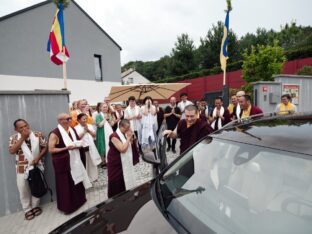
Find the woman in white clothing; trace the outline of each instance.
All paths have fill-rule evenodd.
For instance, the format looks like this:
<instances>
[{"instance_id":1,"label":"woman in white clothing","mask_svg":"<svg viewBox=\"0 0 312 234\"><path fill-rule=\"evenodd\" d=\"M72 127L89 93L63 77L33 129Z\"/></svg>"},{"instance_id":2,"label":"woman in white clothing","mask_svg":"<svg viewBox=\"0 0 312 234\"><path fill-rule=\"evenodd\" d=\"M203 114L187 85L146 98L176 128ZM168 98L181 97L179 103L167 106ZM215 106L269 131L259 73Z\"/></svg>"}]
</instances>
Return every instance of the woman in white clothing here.
<instances>
[{"instance_id":1,"label":"woman in white clothing","mask_svg":"<svg viewBox=\"0 0 312 234\"><path fill-rule=\"evenodd\" d=\"M75 128L76 131L79 137L82 141L82 145L85 151L86 157L86 170L90 180L90 182L95 182L98 178L98 170L97 166L102 162L101 158L95 145L94 140L96 136L96 134L91 124L87 124L87 115L84 113L82 113L77 116L78 124Z\"/></svg>"},{"instance_id":2,"label":"woman in white clothing","mask_svg":"<svg viewBox=\"0 0 312 234\"><path fill-rule=\"evenodd\" d=\"M157 115L156 108L153 104L152 106L153 101L151 97L147 96L148 97L145 97L143 102L144 104L141 108L141 116L142 114L141 124L142 128L140 132L141 133L139 139L140 143L142 147L142 151L151 151L149 150L155 151L156 147L156 141L157 121Z\"/></svg>"}]
</instances>

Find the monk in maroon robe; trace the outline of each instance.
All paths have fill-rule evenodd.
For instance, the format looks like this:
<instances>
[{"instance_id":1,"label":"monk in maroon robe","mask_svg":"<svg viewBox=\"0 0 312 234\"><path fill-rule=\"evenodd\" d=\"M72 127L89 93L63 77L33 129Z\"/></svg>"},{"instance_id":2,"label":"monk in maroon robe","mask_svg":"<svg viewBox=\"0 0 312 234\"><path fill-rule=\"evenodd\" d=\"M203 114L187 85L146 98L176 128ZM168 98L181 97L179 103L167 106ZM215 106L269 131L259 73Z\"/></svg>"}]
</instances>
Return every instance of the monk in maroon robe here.
<instances>
[{"instance_id":1,"label":"monk in maroon robe","mask_svg":"<svg viewBox=\"0 0 312 234\"><path fill-rule=\"evenodd\" d=\"M207 122L208 121L203 121L200 117L199 119L198 111L197 107L193 105L190 105L185 108L185 119L180 120L177 126L177 131L173 131L169 130L165 131L164 134L168 134L168 137L174 138L178 138L177 137L181 139L180 150L180 155L184 152L195 143L202 138L206 136L212 132L213 130Z\"/></svg>"},{"instance_id":2,"label":"monk in maroon robe","mask_svg":"<svg viewBox=\"0 0 312 234\"><path fill-rule=\"evenodd\" d=\"M122 166L121 157L121 153L126 152L130 144L132 149L132 162L133 166L139 162L139 152L137 147L133 140L133 133L130 129L130 122L126 119L122 119L119 124L119 129L122 134L126 135L126 142L123 142L118 134L118 131L112 133L109 138L109 149L107 158L108 158L107 166L108 174L108 198L112 197L122 192L126 191L126 187L125 183L123 170Z\"/></svg>"},{"instance_id":3,"label":"monk in maroon robe","mask_svg":"<svg viewBox=\"0 0 312 234\"><path fill-rule=\"evenodd\" d=\"M83 205L86 201L85 189L82 182L75 185L71 175L70 161L70 157L69 150L78 149L74 146L66 146L63 139L59 129L57 128L50 133L49 140L49 151L52 155L52 160L54 168L55 176L57 199L57 208L66 214L69 214L75 211ZM58 123L66 130L68 131L71 118L68 114L64 113L58 116ZM81 147L80 154L83 162L84 155L82 148ZM74 129L73 129L77 139L79 139L77 134ZM69 132L69 136L72 140L72 137Z\"/></svg>"},{"instance_id":4,"label":"monk in maroon robe","mask_svg":"<svg viewBox=\"0 0 312 234\"><path fill-rule=\"evenodd\" d=\"M209 124L205 121L199 118L199 113L197 107L194 105L189 105L185 107L185 119L180 120L177 126L177 130L175 131L168 130L164 131L164 135L165 133L169 137L175 138L179 137L181 141L180 142L180 154L184 153L185 151L198 141L212 132L214 131ZM186 178L190 178L194 173L194 161L192 157L179 171L179 174L182 175Z\"/></svg>"},{"instance_id":5,"label":"monk in maroon robe","mask_svg":"<svg viewBox=\"0 0 312 234\"><path fill-rule=\"evenodd\" d=\"M240 117L241 118L243 119L248 117L253 116L252 118L258 118L263 116L263 111L258 107L251 104L251 97L248 95L243 95L239 100L239 104L241 108Z\"/></svg>"}]
</instances>

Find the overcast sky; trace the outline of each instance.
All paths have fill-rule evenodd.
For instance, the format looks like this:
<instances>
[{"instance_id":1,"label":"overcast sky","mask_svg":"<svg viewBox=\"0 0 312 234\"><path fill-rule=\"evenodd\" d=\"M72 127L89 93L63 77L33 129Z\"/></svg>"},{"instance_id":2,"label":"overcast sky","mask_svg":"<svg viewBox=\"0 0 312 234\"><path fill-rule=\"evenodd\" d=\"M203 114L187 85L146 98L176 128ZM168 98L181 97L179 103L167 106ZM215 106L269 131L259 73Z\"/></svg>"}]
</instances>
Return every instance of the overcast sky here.
<instances>
[{"instance_id":1,"label":"overcast sky","mask_svg":"<svg viewBox=\"0 0 312 234\"><path fill-rule=\"evenodd\" d=\"M128 61L139 60L145 61L152 60L156 60L165 55L169 55L177 39L177 36L183 33L188 33L195 43L195 45L199 45L200 37L204 37L209 29L220 20L224 21L225 16L226 0L75 0L122 48L121 55L121 61L122 65ZM312 0L232 0L233 10L230 15L230 27L239 37L249 32L254 33L258 27L277 30L287 22L296 21L298 25L308 26L312 24L311 10L312 8ZM0 0L0 17L32 5L41 2L40 0Z\"/></svg>"}]
</instances>

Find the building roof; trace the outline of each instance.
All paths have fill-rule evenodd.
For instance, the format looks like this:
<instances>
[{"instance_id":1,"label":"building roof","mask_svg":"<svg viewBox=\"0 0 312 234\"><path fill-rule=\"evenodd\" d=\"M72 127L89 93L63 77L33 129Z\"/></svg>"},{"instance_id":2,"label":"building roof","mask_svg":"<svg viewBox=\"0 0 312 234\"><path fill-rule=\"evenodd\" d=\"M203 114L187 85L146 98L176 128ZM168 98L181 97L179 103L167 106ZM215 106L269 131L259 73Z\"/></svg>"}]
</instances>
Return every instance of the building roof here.
<instances>
[{"instance_id":1,"label":"building roof","mask_svg":"<svg viewBox=\"0 0 312 234\"><path fill-rule=\"evenodd\" d=\"M7 19L15 16L20 14L31 10L47 4L52 3L52 0L48 0L31 6L20 10L9 14L4 16L0 17L0 22ZM105 32L105 30L94 21L92 17L83 10L78 3L77 3L73 0L70 1L77 6L87 17L88 18L106 35L120 50L122 50L121 46L113 39L109 35L109 34Z\"/></svg>"},{"instance_id":2,"label":"building roof","mask_svg":"<svg viewBox=\"0 0 312 234\"><path fill-rule=\"evenodd\" d=\"M275 75L271 76L275 79L276 78L289 78L304 79L312 79L312 76L306 75L289 74L277 74L279 75Z\"/></svg>"},{"instance_id":3,"label":"building roof","mask_svg":"<svg viewBox=\"0 0 312 234\"><path fill-rule=\"evenodd\" d=\"M267 85L265 84L274 85L280 85L281 83L280 82L272 81L259 81L255 82L251 82L250 84L255 85L260 84Z\"/></svg>"},{"instance_id":4,"label":"building roof","mask_svg":"<svg viewBox=\"0 0 312 234\"><path fill-rule=\"evenodd\" d=\"M127 76L135 71L135 69L131 68L127 69L126 71L122 72L121 77L121 78L125 78L123 77Z\"/></svg>"}]
</instances>

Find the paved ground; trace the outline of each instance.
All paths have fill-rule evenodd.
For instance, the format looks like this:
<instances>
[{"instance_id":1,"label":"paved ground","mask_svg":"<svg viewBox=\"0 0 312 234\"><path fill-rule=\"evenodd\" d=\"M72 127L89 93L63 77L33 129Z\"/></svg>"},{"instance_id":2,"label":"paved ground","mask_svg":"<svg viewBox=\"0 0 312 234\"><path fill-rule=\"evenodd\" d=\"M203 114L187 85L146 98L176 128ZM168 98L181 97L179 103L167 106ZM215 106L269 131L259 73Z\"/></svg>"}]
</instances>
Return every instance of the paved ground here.
<instances>
[{"instance_id":1,"label":"paved ground","mask_svg":"<svg viewBox=\"0 0 312 234\"><path fill-rule=\"evenodd\" d=\"M95 186L86 191L87 202L78 210L70 215L65 215L58 211L56 205L55 201L42 206L43 212L40 216L37 217L32 220L28 221L24 219L24 213L20 212L5 216L0 218L0 233L11 234L41 234L48 233L61 224L75 216L80 213L86 210L107 199L107 171L103 169L99 169L99 180L93 185ZM151 165L146 163L142 161L136 166L136 177L138 185L147 181L152 178L152 174ZM171 162L177 155L172 154L170 151L167 155L168 161ZM179 146L177 143L177 149Z\"/></svg>"}]
</instances>

